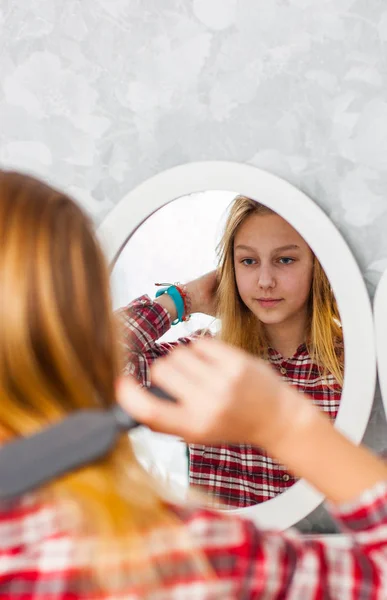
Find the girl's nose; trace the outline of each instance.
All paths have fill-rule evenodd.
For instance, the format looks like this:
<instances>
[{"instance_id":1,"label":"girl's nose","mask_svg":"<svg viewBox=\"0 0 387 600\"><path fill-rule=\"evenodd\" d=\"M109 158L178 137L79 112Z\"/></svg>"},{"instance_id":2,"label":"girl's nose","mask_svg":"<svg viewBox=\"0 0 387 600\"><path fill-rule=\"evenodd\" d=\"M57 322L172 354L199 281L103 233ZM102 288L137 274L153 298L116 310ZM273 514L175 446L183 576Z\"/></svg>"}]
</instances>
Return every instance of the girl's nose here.
<instances>
[{"instance_id":1,"label":"girl's nose","mask_svg":"<svg viewBox=\"0 0 387 600\"><path fill-rule=\"evenodd\" d=\"M272 288L275 287L275 281L274 276L272 270L270 266L261 266L260 270L259 271L258 282L260 287L264 289Z\"/></svg>"}]
</instances>

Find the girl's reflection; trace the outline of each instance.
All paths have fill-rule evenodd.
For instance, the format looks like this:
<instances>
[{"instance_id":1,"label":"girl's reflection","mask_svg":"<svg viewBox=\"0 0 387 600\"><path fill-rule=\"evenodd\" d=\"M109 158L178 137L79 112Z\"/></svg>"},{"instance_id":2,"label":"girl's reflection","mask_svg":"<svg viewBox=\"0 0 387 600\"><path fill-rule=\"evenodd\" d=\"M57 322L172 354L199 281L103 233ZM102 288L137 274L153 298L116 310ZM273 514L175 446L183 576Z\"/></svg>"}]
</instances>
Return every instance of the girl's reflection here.
<instances>
[{"instance_id":1,"label":"girl's reflection","mask_svg":"<svg viewBox=\"0 0 387 600\"><path fill-rule=\"evenodd\" d=\"M175 323L185 320L194 312L217 316L221 321L220 339L266 359L284 379L306 394L333 420L337 414L342 390L344 355L342 330L336 301L328 280L318 260L299 233L286 221L270 209L244 196L237 196L233 201L219 247L218 269L186 284L166 285L155 300L143 295L119 311L126 333L126 372L134 374L143 385L150 385L149 366L156 359L171 351L176 345L189 343L203 335L211 335L209 331L200 331L171 343L161 343L157 340ZM208 494L209 503L214 506L244 507L268 500L291 486L296 480L285 468L261 449L247 445L226 445L216 446L190 445L190 483Z\"/></svg>"}]
</instances>

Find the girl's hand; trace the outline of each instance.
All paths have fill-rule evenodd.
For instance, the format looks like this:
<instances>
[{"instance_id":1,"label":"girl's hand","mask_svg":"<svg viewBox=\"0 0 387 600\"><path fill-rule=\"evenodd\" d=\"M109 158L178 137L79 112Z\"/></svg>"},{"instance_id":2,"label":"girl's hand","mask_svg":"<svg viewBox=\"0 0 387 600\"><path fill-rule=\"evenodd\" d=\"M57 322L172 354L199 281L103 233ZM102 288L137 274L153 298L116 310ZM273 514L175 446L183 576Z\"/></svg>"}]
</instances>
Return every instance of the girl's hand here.
<instances>
[{"instance_id":1,"label":"girl's hand","mask_svg":"<svg viewBox=\"0 0 387 600\"><path fill-rule=\"evenodd\" d=\"M214 270L186 284L186 287L191 299L191 312L194 313L200 312L212 316L216 317L216 292L218 283L217 280L217 271Z\"/></svg>"},{"instance_id":2,"label":"girl's hand","mask_svg":"<svg viewBox=\"0 0 387 600\"><path fill-rule=\"evenodd\" d=\"M119 390L119 399L123 406L134 418L155 430L177 435L188 441L205 444L234 443L249 443L269 449L278 440L297 427L304 417L315 410L310 403L283 382L273 370L261 360L214 340L197 340L188 347L176 349L166 357L158 359L151 368L152 384L158 385L178 400L177 404L162 402L128 380L122 381Z\"/></svg>"},{"instance_id":3,"label":"girl's hand","mask_svg":"<svg viewBox=\"0 0 387 600\"><path fill-rule=\"evenodd\" d=\"M122 381L118 393L121 404L134 418L156 430L178 435L189 441L212 445L224 442L233 443L247 443L263 447L274 457L286 465L295 475L303 477L332 501L336 503L350 502L366 489L370 489L377 483L387 480L387 466L363 447L357 447L332 426L328 419L305 398L295 390L281 381L271 368L261 361L217 341L202 339L185 348L174 350L168 357L157 360L151 370L152 382L163 388L178 400L177 404L159 400L143 389L138 388L135 382L128 379Z\"/></svg>"}]
</instances>

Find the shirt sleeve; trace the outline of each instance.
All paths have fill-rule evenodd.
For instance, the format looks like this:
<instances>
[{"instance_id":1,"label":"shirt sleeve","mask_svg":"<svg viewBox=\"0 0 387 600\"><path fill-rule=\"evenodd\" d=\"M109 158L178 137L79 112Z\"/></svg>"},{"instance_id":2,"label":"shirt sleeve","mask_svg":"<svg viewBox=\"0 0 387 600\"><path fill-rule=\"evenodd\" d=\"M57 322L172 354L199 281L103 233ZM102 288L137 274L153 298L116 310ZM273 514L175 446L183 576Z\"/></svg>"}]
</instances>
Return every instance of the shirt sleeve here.
<instances>
[{"instance_id":1,"label":"shirt sleeve","mask_svg":"<svg viewBox=\"0 0 387 600\"><path fill-rule=\"evenodd\" d=\"M123 375L133 375L144 386L150 385L149 369L152 362L156 359L167 354L175 347L181 344L188 344L202 333L196 332L188 337L182 337L173 342L157 342L171 327L171 318L169 312L157 302L150 299L149 295L143 295L133 301L125 307L117 310L115 314L118 320L120 329L120 338L124 356Z\"/></svg>"},{"instance_id":2,"label":"shirt sleeve","mask_svg":"<svg viewBox=\"0 0 387 600\"><path fill-rule=\"evenodd\" d=\"M383 482L366 492L356 502L337 508L330 507L333 515L339 523L342 532L348 535L348 544L342 546L331 543L327 539L310 538L293 530L281 533L258 530L253 524L247 521L244 526L244 535L242 543L237 551L238 557L236 569L240 578L240 597L266 597L271 599L290 598L327 598L341 600L381 600L387 598L387 482Z\"/></svg>"}]
</instances>

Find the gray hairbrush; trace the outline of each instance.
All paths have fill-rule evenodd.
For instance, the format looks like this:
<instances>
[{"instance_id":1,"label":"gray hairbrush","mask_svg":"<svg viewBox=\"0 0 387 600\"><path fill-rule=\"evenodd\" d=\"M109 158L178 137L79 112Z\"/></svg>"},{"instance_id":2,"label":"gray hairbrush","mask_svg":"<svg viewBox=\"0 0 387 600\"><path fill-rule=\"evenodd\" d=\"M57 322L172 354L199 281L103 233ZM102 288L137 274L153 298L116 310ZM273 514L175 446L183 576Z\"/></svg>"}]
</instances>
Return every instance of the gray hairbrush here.
<instances>
[{"instance_id":1,"label":"gray hairbrush","mask_svg":"<svg viewBox=\"0 0 387 600\"><path fill-rule=\"evenodd\" d=\"M119 434L132 429L140 425L117 404L110 410L83 410L75 412L59 423L49 427L34 435L25 438L21 438L6 444L0 448L0 500L8 500L21 495L38 487L62 475L78 468L106 455L113 448ZM159 388L151 386L149 391L163 400L175 400Z\"/></svg>"}]
</instances>

